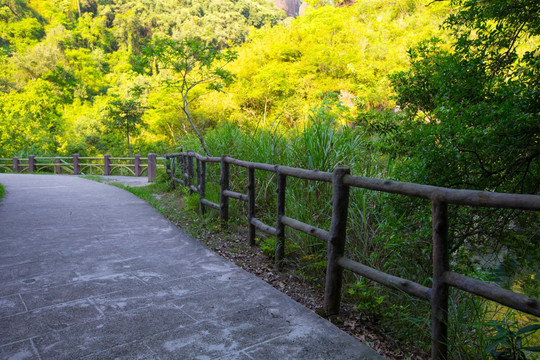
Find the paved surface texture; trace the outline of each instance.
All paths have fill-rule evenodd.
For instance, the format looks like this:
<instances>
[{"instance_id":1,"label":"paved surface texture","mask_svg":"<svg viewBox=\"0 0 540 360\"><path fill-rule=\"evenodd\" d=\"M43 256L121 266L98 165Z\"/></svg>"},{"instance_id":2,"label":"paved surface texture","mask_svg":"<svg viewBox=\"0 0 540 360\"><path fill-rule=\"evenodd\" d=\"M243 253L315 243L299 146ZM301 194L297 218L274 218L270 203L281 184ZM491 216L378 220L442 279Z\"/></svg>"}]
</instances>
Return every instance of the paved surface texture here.
<instances>
[{"instance_id":1,"label":"paved surface texture","mask_svg":"<svg viewBox=\"0 0 540 360\"><path fill-rule=\"evenodd\" d=\"M122 176L112 176L92 175L93 178L97 178L101 182L109 184L119 184L127 186L134 187L145 186L150 184L148 181L148 177L144 176L145 177Z\"/></svg>"},{"instance_id":2,"label":"paved surface texture","mask_svg":"<svg viewBox=\"0 0 540 360\"><path fill-rule=\"evenodd\" d=\"M146 203L122 189L72 176L0 174L0 181L6 189L4 199L0 201L0 359L9 359L311 359L375 359L380 357L362 344L262 281L215 254L172 224Z\"/></svg>"}]
</instances>

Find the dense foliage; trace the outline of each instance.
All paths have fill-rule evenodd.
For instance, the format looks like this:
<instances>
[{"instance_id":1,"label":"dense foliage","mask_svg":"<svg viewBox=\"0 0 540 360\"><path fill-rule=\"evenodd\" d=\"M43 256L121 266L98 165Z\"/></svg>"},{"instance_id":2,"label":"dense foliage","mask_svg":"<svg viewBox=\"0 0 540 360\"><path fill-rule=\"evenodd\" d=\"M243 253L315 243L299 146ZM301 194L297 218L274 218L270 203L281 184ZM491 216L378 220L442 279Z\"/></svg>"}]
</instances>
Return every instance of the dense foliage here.
<instances>
[{"instance_id":1,"label":"dense foliage","mask_svg":"<svg viewBox=\"0 0 540 360\"><path fill-rule=\"evenodd\" d=\"M338 7L324 6L308 11L305 17L298 18L280 27L266 27L253 32L248 43L239 48L239 56L234 66L238 79L229 90L234 96L234 106L229 117L233 119L246 120L250 123L256 123L263 119L268 119L272 122L277 118L288 127L301 127L312 107L321 102L321 95L330 92L338 93L344 105L352 109L391 109L396 103L391 99L392 91L387 75L408 68L407 49L421 39L433 34L444 34L436 28L447 11L445 6L434 4L427 7L419 1L399 1L391 3L382 0L370 1L365 0L348 7Z\"/></svg>"},{"instance_id":2,"label":"dense foliage","mask_svg":"<svg viewBox=\"0 0 540 360\"><path fill-rule=\"evenodd\" d=\"M461 11L448 19L444 25L452 32L454 40L451 44L451 49L435 39L425 41L410 51L412 69L395 77L400 105L410 114L412 120L409 129L409 148L411 154L419 155L425 161L421 166L432 169L429 175L425 170L422 182L434 183L446 186L474 188L513 192L536 193L540 187L540 149L538 145L540 138L540 94L539 73L540 53L531 38L540 34L540 6L537 1L492 1L487 3L472 1L460 1Z\"/></svg>"},{"instance_id":3,"label":"dense foliage","mask_svg":"<svg viewBox=\"0 0 540 360\"><path fill-rule=\"evenodd\" d=\"M460 11L449 17L442 25L452 33L451 41L446 42L436 39L425 40L410 51L411 69L394 76L398 102L408 116L393 140L400 144L397 148L404 157L400 162L397 176L408 181L451 187L504 192L535 194L540 193L540 53L538 49L540 6L537 1L513 1L501 0L486 2L462 0L454 2L460 6ZM538 273L539 245L540 237L539 228L526 225L538 222L538 215L534 213L459 208L451 209L455 224L452 231L452 250L458 257L463 256L472 271L479 263L483 268L496 266L502 258L506 275L511 276L524 264L531 267L528 273ZM401 203L398 212L408 205ZM411 216L417 216L417 211L411 211Z\"/></svg>"},{"instance_id":4,"label":"dense foliage","mask_svg":"<svg viewBox=\"0 0 540 360\"><path fill-rule=\"evenodd\" d=\"M140 120L145 124L130 140L133 151L145 153L149 150L161 153L173 148L192 127L182 108L183 97L178 87L169 86L182 77L180 73L159 70L141 75L136 72L145 48L151 48L149 42L195 40L217 51L227 48L238 52L238 59L226 68L237 80L219 94L203 86L193 89L189 99L192 121L201 132L224 120L238 122L251 127L277 121L289 127L302 128L310 109L322 101L320 95L330 91L338 93L351 111L351 116L343 121L354 121L357 109L391 109L395 104L387 74L407 67L406 49L430 34L443 34L436 28L446 13L446 5L434 4L427 7L419 0L401 0L390 4L385 1L362 1L350 7L323 6L308 10L306 17L283 20L283 14L266 3L248 0L228 1L138 1L116 0L42 1L4 0L0 9L0 155L7 157L17 154L68 154L94 155L106 153L124 155L129 153L125 136L109 125L107 110L113 101L138 101L147 108ZM132 98L133 88L141 93L137 99Z\"/></svg>"},{"instance_id":5,"label":"dense foliage","mask_svg":"<svg viewBox=\"0 0 540 360\"><path fill-rule=\"evenodd\" d=\"M104 154L123 155L129 152L125 136L110 126L110 103L138 101L148 109L141 119L147 125L133 134L131 144L135 152L163 152L174 145L182 127L182 114L176 92L155 85L161 80L148 76L139 76L133 70L146 43L152 39L182 40L192 38L217 50L242 43L251 29L278 23L284 16L282 12L263 2L247 0L227 1L167 1L45 0L3 0L0 4L0 142L0 155L7 156L18 154L69 154L77 152L83 155ZM140 95L138 99L133 99L134 88Z\"/></svg>"},{"instance_id":6,"label":"dense foliage","mask_svg":"<svg viewBox=\"0 0 540 360\"><path fill-rule=\"evenodd\" d=\"M137 153L178 151L179 145L214 155L227 154L247 160L330 171L336 166L350 166L353 174L458 188L538 194L540 190L540 111L539 66L540 6L536 0L462 0L425 2L420 0L359 0L353 4L341 1L313 1L305 16L292 19L261 0L0 0L0 157L35 155L125 155ZM521 212L450 207L452 269L537 297L540 257L538 214ZM431 214L429 202L357 189L352 191L348 255L368 265L429 286L431 281ZM456 292L452 294L452 355L456 358L484 358L507 349L489 338L507 330L507 338L529 319L521 315L504 316L505 312L489 303ZM412 338L419 353L427 347L428 304L410 299L358 277L350 276L345 287L350 300L358 303L358 310L375 317L387 328L397 328L395 338L409 344ZM291 180L287 208L292 217L324 228L329 226L330 188L326 185ZM319 283L324 271L326 244L307 236L288 234L288 252L304 278ZM263 189L260 213L270 223L275 215L274 190L275 178L258 174L257 187ZM233 189L244 192L241 174L233 174ZM272 247L272 238L259 240L262 247ZM218 196L210 185L207 196Z\"/></svg>"}]
</instances>

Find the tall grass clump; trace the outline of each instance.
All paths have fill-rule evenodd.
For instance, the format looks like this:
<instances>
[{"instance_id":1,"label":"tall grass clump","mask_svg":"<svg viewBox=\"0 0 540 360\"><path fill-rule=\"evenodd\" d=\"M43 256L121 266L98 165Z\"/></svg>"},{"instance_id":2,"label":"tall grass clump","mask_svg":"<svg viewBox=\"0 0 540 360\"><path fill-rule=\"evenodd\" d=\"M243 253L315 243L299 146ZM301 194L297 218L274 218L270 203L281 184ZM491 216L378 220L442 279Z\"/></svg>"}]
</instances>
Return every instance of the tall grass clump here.
<instances>
[{"instance_id":1,"label":"tall grass clump","mask_svg":"<svg viewBox=\"0 0 540 360\"><path fill-rule=\"evenodd\" d=\"M285 129L277 118L267 126L259 126L248 128L224 122L206 134L207 143L211 154L217 156L224 154L247 161L282 165L330 172L337 167L349 167L352 174L382 178L388 177L392 162L369 146L369 135L363 127L352 126L343 120L344 108L335 98L325 97L320 105L312 109L305 124L297 129ZM331 209L332 185L328 183L303 180L289 177L287 181L286 212L288 216L324 229L330 229ZM380 208L376 204L383 198L377 193L353 188L351 198L350 217L352 226L350 232L353 244L351 251L353 259L369 258L369 252L374 246L355 246L361 242L369 244L376 233L377 223L373 210ZM287 251L290 253L288 259L303 271L306 278L319 279L322 286L326 264L326 255L327 243L302 233L287 229ZM276 176L272 172L256 171L257 205L257 217L269 224L275 223L276 201ZM231 190L247 193L247 169L231 166ZM231 200L231 212L243 218L247 210L244 203ZM208 180L217 184L219 180L219 165L207 165ZM216 194L208 194L209 198L217 198L218 187L215 187Z\"/></svg>"}]
</instances>

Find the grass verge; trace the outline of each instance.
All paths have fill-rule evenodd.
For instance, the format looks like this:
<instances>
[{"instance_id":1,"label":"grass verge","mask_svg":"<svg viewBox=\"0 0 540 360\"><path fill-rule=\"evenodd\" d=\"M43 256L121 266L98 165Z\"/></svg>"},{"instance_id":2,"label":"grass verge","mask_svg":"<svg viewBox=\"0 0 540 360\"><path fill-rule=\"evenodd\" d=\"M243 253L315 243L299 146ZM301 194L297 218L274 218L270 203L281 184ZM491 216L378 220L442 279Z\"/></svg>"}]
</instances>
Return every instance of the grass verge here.
<instances>
[{"instance_id":1,"label":"grass verge","mask_svg":"<svg viewBox=\"0 0 540 360\"><path fill-rule=\"evenodd\" d=\"M4 195L5 191L5 190L2 184L0 184L0 199L2 199Z\"/></svg>"}]
</instances>

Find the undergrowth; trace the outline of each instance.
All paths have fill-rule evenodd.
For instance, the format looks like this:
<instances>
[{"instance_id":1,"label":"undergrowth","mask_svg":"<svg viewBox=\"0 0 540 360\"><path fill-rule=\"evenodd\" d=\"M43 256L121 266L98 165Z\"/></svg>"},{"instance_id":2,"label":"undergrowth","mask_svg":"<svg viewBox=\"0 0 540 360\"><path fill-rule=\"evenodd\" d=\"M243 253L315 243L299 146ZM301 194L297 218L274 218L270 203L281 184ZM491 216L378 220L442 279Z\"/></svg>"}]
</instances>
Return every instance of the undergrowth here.
<instances>
[{"instance_id":1,"label":"undergrowth","mask_svg":"<svg viewBox=\"0 0 540 360\"><path fill-rule=\"evenodd\" d=\"M246 129L226 122L206 135L212 155L226 154L241 160L283 165L331 172L336 167L349 167L352 174L381 179L395 179L398 175L394 173L394 158L388 152L376 147L366 128L338 125L338 119L332 116L331 103L324 103L314 110L311 119L303 129L286 132L275 123L265 128ZM350 198L346 256L374 268L430 287L432 270L431 217L431 202L352 187ZM410 353L427 355L431 346L430 329L430 306L428 302L385 287L347 271L344 277L343 296L345 302L355 304L356 310L366 318L373 319ZM489 359L495 356L492 348L498 332L496 324L507 324L511 314L519 314L513 323L514 328L520 329L535 324L537 320L480 298L457 291L451 291L451 304L449 318L449 348L452 359ZM331 219L331 184L287 177L286 215L328 231ZM286 228L286 265L319 290L324 291L327 245L324 241ZM276 177L274 173L256 170L256 217L270 226L274 226L276 213ZM453 269L482 280L482 273L490 280L490 271L474 265L475 253L472 247L454 253ZM207 164L207 198L219 204L219 164ZM231 166L230 189L235 192L247 193L247 169ZM230 216L240 222L247 217L246 203L230 199ZM269 257L274 256L275 238L260 236L259 245ZM187 141L185 149L199 150L194 141ZM525 358L534 359L534 351L527 349L523 351ZM526 333L533 343L539 335ZM195 210L196 195L192 195L191 200ZM501 347L507 343L500 341L497 346ZM474 243L474 237L466 240Z\"/></svg>"}]
</instances>

